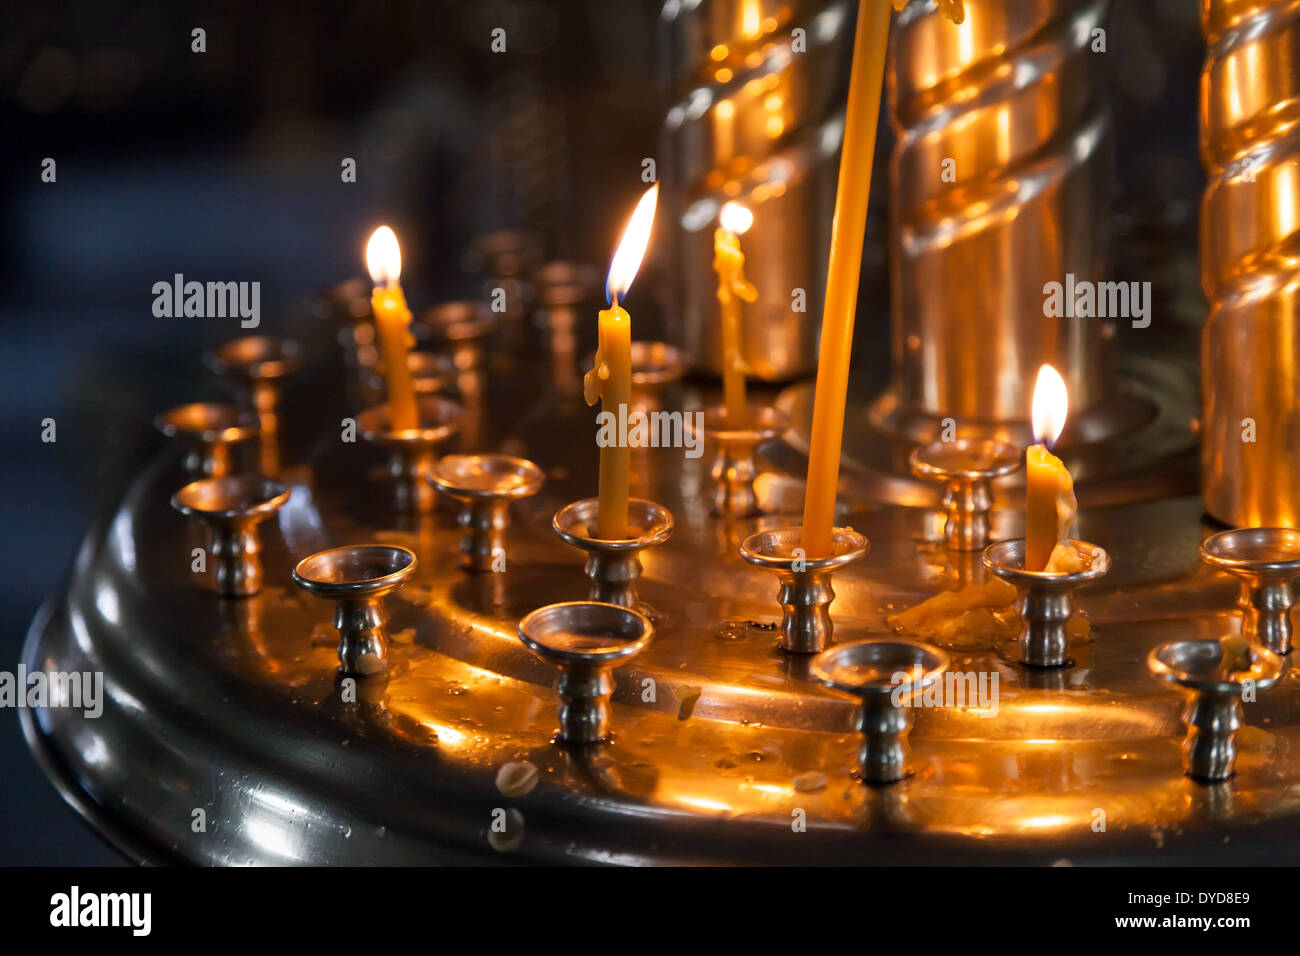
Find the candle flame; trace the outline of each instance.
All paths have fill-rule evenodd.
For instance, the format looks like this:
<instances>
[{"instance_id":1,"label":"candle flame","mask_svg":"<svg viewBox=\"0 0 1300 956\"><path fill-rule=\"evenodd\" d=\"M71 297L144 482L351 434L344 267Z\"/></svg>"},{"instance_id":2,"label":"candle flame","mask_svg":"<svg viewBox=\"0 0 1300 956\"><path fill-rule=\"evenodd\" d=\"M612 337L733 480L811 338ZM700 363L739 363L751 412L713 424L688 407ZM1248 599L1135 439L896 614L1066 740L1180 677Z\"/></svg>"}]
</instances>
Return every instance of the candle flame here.
<instances>
[{"instance_id":1,"label":"candle flame","mask_svg":"<svg viewBox=\"0 0 1300 956\"><path fill-rule=\"evenodd\" d=\"M1031 420L1035 441L1051 447L1058 439L1064 427L1068 411L1068 393L1064 380L1054 367L1045 363L1039 370L1032 400Z\"/></svg>"},{"instance_id":2,"label":"candle flame","mask_svg":"<svg viewBox=\"0 0 1300 956\"><path fill-rule=\"evenodd\" d=\"M389 226L383 225L376 229L369 238L366 249L366 261L368 270L374 284L378 286L387 286L395 283L400 279L401 265L401 255L400 248L396 235Z\"/></svg>"},{"instance_id":3,"label":"candle flame","mask_svg":"<svg viewBox=\"0 0 1300 956\"><path fill-rule=\"evenodd\" d=\"M657 205L658 183L646 192L638 203L625 229L621 240L613 256L607 280L607 300L613 302L626 295L637 273L647 247Z\"/></svg>"},{"instance_id":4,"label":"candle flame","mask_svg":"<svg viewBox=\"0 0 1300 956\"><path fill-rule=\"evenodd\" d=\"M721 207L719 215L719 223L725 231L735 234L744 234L753 224L753 214L747 207L740 203L733 201L729 201Z\"/></svg>"}]
</instances>

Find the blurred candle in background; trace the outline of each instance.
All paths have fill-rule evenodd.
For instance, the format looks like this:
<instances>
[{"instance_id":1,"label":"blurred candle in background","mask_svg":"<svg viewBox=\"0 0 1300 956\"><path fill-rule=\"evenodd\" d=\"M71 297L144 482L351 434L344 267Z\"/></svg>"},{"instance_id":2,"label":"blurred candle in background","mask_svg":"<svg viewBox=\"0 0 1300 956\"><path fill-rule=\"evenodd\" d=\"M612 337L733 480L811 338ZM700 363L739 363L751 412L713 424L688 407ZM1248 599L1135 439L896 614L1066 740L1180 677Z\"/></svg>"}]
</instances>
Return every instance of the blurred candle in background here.
<instances>
[{"instance_id":1,"label":"blurred candle in background","mask_svg":"<svg viewBox=\"0 0 1300 956\"><path fill-rule=\"evenodd\" d=\"M753 215L748 208L731 200L723 205L719 214L719 226L715 231L714 268L718 278L717 297L720 304L722 329L724 401L727 421L734 426L742 425L747 417L745 375L747 371L743 357L741 301L752 303L757 300L757 289L744 276L744 257L738 237L749 229L753 222Z\"/></svg>"}]
</instances>

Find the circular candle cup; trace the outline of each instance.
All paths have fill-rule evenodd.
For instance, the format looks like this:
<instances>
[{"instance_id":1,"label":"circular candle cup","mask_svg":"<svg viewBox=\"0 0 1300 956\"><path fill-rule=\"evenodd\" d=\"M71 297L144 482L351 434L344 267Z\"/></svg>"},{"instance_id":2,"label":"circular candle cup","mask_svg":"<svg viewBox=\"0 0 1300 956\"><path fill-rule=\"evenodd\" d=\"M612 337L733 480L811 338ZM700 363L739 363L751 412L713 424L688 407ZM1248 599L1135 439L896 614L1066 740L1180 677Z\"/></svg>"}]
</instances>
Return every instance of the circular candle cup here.
<instances>
[{"instance_id":1,"label":"circular candle cup","mask_svg":"<svg viewBox=\"0 0 1300 956\"><path fill-rule=\"evenodd\" d=\"M155 418L155 426L167 437L180 439L187 445L183 464L187 472L196 478L225 476L232 471L232 445L256 437L259 431L259 421L255 412L234 405L206 402L176 406Z\"/></svg>"},{"instance_id":2,"label":"circular candle cup","mask_svg":"<svg viewBox=\"0 0 1300 956\"><path fill-rule=\"evenodd\" d=\"M417 396L443 393L455 385L458 372L454 362L449 356L436 352L419 350L408 352L407 363L413 388ZM362 384L374 395L382 396L386 386L384 377L378 365L365 366L361 371Z\"/></svg>"},{"instance_id":3,"label":"circular candle cup","mask_svg":"<svg viewBox=\"0 0 1300 956\"><path fill-rule=\"evenodd\" d=\"M532 278L539 291L542 302L549 308L572 308L593 300L601 286L601 275L597 268L585 263L561 261L553 261L544 264L533 273Z\"/></svg>"},{"instance_id":4,"label":"circular candle cup","mask_svg":"<svg viewBox=\"0 0 1300 956\"><path fill-rule=\"evenodd\" d=\"M204 479L187 484L172 496L171 505L181 514L201 522L209 531L208 555L214 563L213 578L216 592L221 596L242 597L258 594L263 582L257 526L281 508L290 497L290 490L279 482L257 475L240 475Z\"/></svg>"},{"instance_id":5,"label":"circular candle cup","mask_svg":"<svg viewBox=\"0 0 1300 956\"><path fill-rule=\"evenodd\" d=\"M511 501L536 494L544 482L544 474L536 464L525 459L499 454L447 455L437 463L429 479L435 488L461 503L458 521L463 531L460 547L462 568L477 571L495 570L499 558L504 569L505 533L509 523L509 505Z\"/></svg>"},{"instance_id":6,"label":"circular candle cup","mask_svg":"<svg viewBox=\"0 0 1300 956\"><path fill-rule=\"evenodd\" d=\"M308 592L336 603L334 624L340 635L338 654L341 670L347 674L370 676L385 673L387 669L387 638L384 629L389 617L382 601L384 596L402 586L414 575L418 562L415 554L407 549L394 546L370 544L335 548L315 553L299 562L292 572L294 582Z\"/></svg>"},{"instance_id":7,"label":"circular candle cup","mask_svg":"<svg viewBox=\"0 0 1300 956\"><path fill-rule=\"evenodd\" d=\"M586 744L609 738L611 710L610 698L615 686L611 673L614 667L641 653L653 638L653 625L643 614L624 606L590 601L579 601L553 604L538 609L525 616L518 625L518 635L526 647L541 659L560 668L555 687L558 697L559 739L567 743Z\"/></svg>"},{"instance_id":8,"label":"circular candle cup","mask_svg":"<svg viewBox=\"0 0 1300 956\"><path fill-rule=\"evenodd\" d=\"M725 406L710 407L703 412L702 439L713 446L714 457L710 467L710 477L713 483L712 512L717 515L736 517L749 517L760 513L754 482L758 474L754 450L760 444L777 438L788 429L790 422L786 415L773 407L753 404L748 406L745 422L736 423L728 420Z\"/></svg>"},{"instance_id":9,"label":"circular candle cup","mask_svg":"<svg viewBox=\"0 0 1300 956\"><path fill-rule=\"evenodd\" d=\"M472 371L481 364L482 340L497 328L497 316L482 302L474 300L453 300L434 305L421 313L412 323L412 331L418 340L431 342L436 346L448 346L458 371Z\"/></svg>"},{"instance_id":10,"label":"circular candle cup","mask_svg":"<svg viewBox=\"0 0 1300 956\"><path fill-rule=\"evenodd\" d=\"M800 546L803 535L801 527L796 526L757 532L750 535L740 544L739 553L748 563L777 575L779 583L778 599L783 613L779 646L790 653L811 654L824 650L834 633L829 608L835 597L832 581L833 573L866 556L870 546L866 537L850 528L835 528L832 532L832 555L813 559L807 558Z\"/></svg>"},{"instance_id":11,"label":"circular candle cup","mask_svg":"<svg viewBox=\"0 0 1300 956\"><path fill-rule=\"evenodd\" d=\"M1258 645L1249 645L1250 667L1244 671L1228 671L1223 668L1223 644L1210 638L1162 643L1150 651L1146 662L1153 676L1180 689L1188 699L1182 717L1187 730L1182 749L1184 770L1189 776L1202 781L1224 780L1232 776L1236 754L1236 733L1242 722L1242 698L1244 689L1251 684L1257 692L1269 689L1280 679L1285 668L1284 657Z\"/></svg>"},{"instance_id":12,"label":"circular candle cup","mask_svg":"<svg viewBox=\"0 0 1300 956\"><path fill-rule=\"evenodd\" d=\"M262 469L266 474L275 474L279 469L279 427L280 380L296 372L302 365L301 347L296 341L254 334L232 340L204 356L205 363L212 373L240 382L248 390L259 419Z\"/></svg>"},{"instance_id":13,"label":"circular candle cup","mask_svg":"<svg viewBox=\"0 0 1300 956\"><path fill-rule=\"evenodd\" d=\"M1212 535L1204 541L1199 550L1201 561L1236 578L1240 581L1237 605L1242 613L1242 635L1278 654L1289 654L1292 649L1292 626L1290 615L1294 600L1293 581L1300 573L1300 530L1288 528L1245 528L1225 531Z\"/></svg>"},{"instance_id":14,"label":"circular candle cup","mask_svg":"<svg viewBox=\"0 0 1300 956\"><path fill-rule=\"evenodd\" d=\"M432 473L438 448L458 431L463 414L462 406L439 396L426 395L417 397L418 427L399 431L391 430L387 404L368 409L357 416L358 428L366 441L389 451L388 475L394 482L396 507L400 511L429 512L434 506L434 491L428 480Z\"/></svg>"},{"instance_id":15,"label":"circular candle cup","mask_svg":"<svg viewBox=\"0 0 1300 956\"><path fill-rule=\"evenodd\" d=\"M916 448L911 454L909 460L913 474L920 478L944 483L943 506L946 514L945 539L950 550L967 551L982 550L988 543L990 532L989 512L992 505L991 480L1016 472L1023 465L1024 451L1010 444L989 439L962 438L950 442L938 441Z\"/></svg>"},{"instance_id":16,"label":"circular candle cup","mask_svg":"<svg viewBox=\"0 0 1300 956\"><path fill-rule=\"evenodd\" d=\"M858 752L863 781L875 784L893 783L905 777L909 752L907 737L913 722L912 705L914 698L939 679L950 664L949 656L941 650L909 639L885 638L858 641L830 647L812 659L810 672L813 679L834 690L859 700L855 723L863 738ZM895 705L896 694L902 705Z\"/></svg>"},{"instance_id":17,"label":"circular candle cup","mask_svg":"<svg viewBox=\"0 0 1300 956\"><path fill-rule=\"evenodd\" d=\"M598 498L588 498L571 503L558 511L553 518L553 529L563 542L586 551L588 556L584 571L591 582L590 600L630 607L636 603L635 582L642 572L639 552L658 545L670 538L674 524L671 513L659 504L641 499L629 498L627 523L630 536L622 539L602 539L594 535L599 506Z\"/></svg>"},{"instance_id":18,"label":"circular candle cup","mask_svg":"<svg viewBox=\"0 0 1300 956\"><path fill-rule=\"evenodd\" d=\"M1018 609L1023 622L1019 645L1020 664L1047 669L1069 665L1066 625L1073 613L1073 592L1076 588L1105 576L1109 569L1109 555L1099 545L1072 539L1068 542L1078 550L1093 555L1092 566L1081 571L1066 573L1042 571L1028 571L1024 569L1025 538L1017 538L992 543L983 551L981 560L987 570L1016 587L1021 591Z\"/></svg>"}]
</instances>

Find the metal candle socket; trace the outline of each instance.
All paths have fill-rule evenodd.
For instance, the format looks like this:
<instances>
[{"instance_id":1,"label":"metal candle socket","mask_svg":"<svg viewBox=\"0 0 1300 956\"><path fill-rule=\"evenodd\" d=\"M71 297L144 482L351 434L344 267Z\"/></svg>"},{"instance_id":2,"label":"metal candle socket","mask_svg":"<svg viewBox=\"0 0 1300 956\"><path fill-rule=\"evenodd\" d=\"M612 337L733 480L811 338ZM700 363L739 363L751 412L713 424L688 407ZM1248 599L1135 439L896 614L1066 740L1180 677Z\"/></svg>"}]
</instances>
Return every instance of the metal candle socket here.
<instances>
[{"instance_id":1,"label":"metal candle socket","mask_svg":"<svg viewBox=\"0 0 1300 956\"><path fill-rule=\"evenodd\" d=\"M505 531L509 523L510 501L535 495L544 482L544 474L536 464L528 460L500 454L447 455L437 464L429 479L435 488L460 502L461 508L458 521L464 533L460 544L461 566L469 570L486 571L494 570L499 555L504 560Z\"/></svg>"},{"instance_id":2,"label":"metal candle socket","mask_svg":"<svg viewBox=\"0 0 1300 956\"><path fill-rule=\"evenodd\" d=\"M295 583L311 593L336 602L335 624L340 636L338 655L342 671L346 674L369 676L385 673L387 669L387 637L383 629L389 617L381 601L384 596L405 584L414 575L417 565L416 555L408 549L383 545L360 545L334 548L316 553L300 561L291 573Z\"/></svg>"},{"instance_id":3,"label":"metal candle socket","mask_svg":"<svg viewBox=\"0 0 1300 956\"><path fill-rule=\"evenodd\" d=\"M434 469L437 448L458 431L464 410L456 403L438 396L426 395L417 399L419 427L401 431L393 431L390 425L387 404L368 409L357 416L358 428L366 441L390 451L388 473L395 486L395 504L399 511L429 512L434 506L434 491L428 480Z\"/></svg>"},{"instance_id":4,"label":"metal candle socket","mask_svg":"<svg viewBox=\"0 0 1300 956\"><path fill-rule=\"evenodd\" d=\"M807 558L800 547L802 536L802 527L788 527L751 534L741 544L739 550L742 557L751 564L777 575L780 585L778 596L783 612L779 646L788 652L808 654L824 651L832 635L833 625L829 610L835 595L831 582L833 573L868 554L869 543L865 536L849 528L835 528L832 534L832 555L815 559Z\"/></svg>"},{"instance_id":5,"label":"metal candle socket","mask_svg":"<svg viewBox=\"0 0 1300 956\"><path fill-rule=\"evenodd\" d=\"M1225 531L1209 536L1200 547L1200 556L1205 563L1240 579L1240 589L1237 604L1242 613L1242 635L1278 654L1289 654L1292 649L1292 628L1290 613L1294 602L1293 581L1300 573L1300 530L1285 528L1251 528Z\"/></svg>"},{"instance_id":6,"label":"metal candle socket","mask_svg":"<svg viewBox=\"0 0 1300 956\"><path fill-rule=\"evenodd\" d=\"M858 752L863 781L870 783L893 783L905 777L909 751L907 736L913 722L912 699L940 678L951 662L944 651L914 641L893 638L867 640L835 646L812 659L811 672L814 679L830 688L858 699L860 703L854 725L864 736ZM894 680L900 673L907 676L901 680ZM900 706L893 701L897 692Z\"/></svg>"},{"instance_id":7,"label":"metal candle socket","mask_svg":"<svg viewBox=\"0 0 1300 956\"><path fill-rule=\"evenodd\" d=\"M1256 691L1266 690L1277 682L1285 667L1283 658L1270 650L1257 646L1249 646L1250 666L1246 671L1227 671L1223 657L1224 646L1217 640L1201 639L1161 643L1148 654L1147 664L1153 676L1182 690L1188 699L1182 718L1188 730L1182 749L1185 773L1196 779L1206 781L1224 780L1232 776L1236 753L1236 731L1242 724L1242 690L1251 682Z\"/></svg>"},{"instance_id":8,"label":"metal candle socket","mask_svg":"<svg viewBox=\"0 0 1300 956\"><path fill-rule=\"evenodd\" d=\"M750 405L744 423L733 423L728 420L725 407L718 406L706 409L703 414L703 439L714 446L715 453L710 469L713 486L712 510L714 514L735 517L749 517L760 513L754 482L757 475L755 446L778 437L789 427L789 420L785 414L772 407Z\"/></svg>"},{"instance_id":9,"label":"metal candle socket","mask_svg":"<svg viewBox=\"0 0 1300 956\"><path fill-rule=\"evenodd\" d=\"M589 595L592 601L605 602L631 608L636 599L634 585L643 570L638 553L667 541L673 530L673 518L669 511L657 503L641 499L629 499L627 522L630 537L623 539L602 539L594 536L599 505L597 497L574 502L557 511L553 519L553 529L563 542L588 552L585 572L591 583Z\"/></svg>"},{"instance_id":10,"label":"metal candle socket","mask_svg":"<svg viewBox=\"0 0 1300 956\"><path fill-rule=\"evenodd\" d=\"M1067 624L1073 613L1073 591L1080 586L1103 577L1109 571L1109 556L1105 550L1094 544L1072 539L1068 542L1081 553L1091 556L1090 567L1073 573L1024 570L1025 539L1019 538L1000 541L988 546L982 554L982 563L987 570L1019 589L1021 593L1018 609L1023 622L1019 645L1020 663L1033 667L1054 668L1069 665Z\"/></svg>"},{"instance_id":11,"label":"metal candle socket","mask_svg":"<svg viewBox=\"0 0 1300 956\"><path fill-rule=\"evenodd\" d=\"M258 594L263 582L257 525L278 511L290 497L290 491L281 483L259 476L244 475L205 479L188 484L173 495L171 505L183 515L201 521L209 531L209 557L216 563L212 573L216 592L222 596L241 597Z\"/></svg>"},{"instance_id":12,"label":"metal candle socket","mask_svg":"<svg viewBox=\"0 0 1300 956\"><path fill-rule=\"evenodd\" d=\"M520 621L517 632L523 643L542 660L558 666L561 671L554 686L559 698L559 739L569 743L594 743L608 738L611 712L610 698L615 686L611 673L614 667L640 653L653 638L653 626L645 616L635 610L607 603L581 601L552 604L533 611Z\"/></svg>"},{"instance_id":13,"label":"metal candle socket","mask_svg":"<svg viewBox=\"0 0 1300 956\"><path fill-rule=\"evenodd\" d=\"M455 386L458 370L452 358L439 352L421 351L410 351L407 356L407 363L413 389L417 396L441 393ZM382 398L385 386L384 375L376 365L363 367L359 378L370 394Z\"/></svg>"},{"instance_id":14,"label":"metal candle socket","mask_svg":"<svg viewBox=\"0 0 1300 956\"><path fill-rule=\"evenodd\" d=\"M258 435L259 422L255 412L232 405L204 402L174 407L155 418L155 426L166 436L179 438L188 444L183 464L187 472L194 478L222 477L232 472L232 445Z\"/></svg>"},{"instance_id":15,"label":"metal candle socket","mask_svg":"<svg viewBox=\"0 0 1300 956\"><path fill-rule=\"evenodd\" d=\"M280 380L298 370L302 364L301 349L296 341L256 335L234 339L204 356L205 363L213 373L239 382L247 389L259 419L261 434L261 464L264 474L276 474L279 469L279 419Z\"/></svg>"},{"instance_id":16,"label":"metal candle socket","mask_svg":"<svg viewBox=\"0 0 1300 956\"><path fill-rule=\"evenodd\" d=\"M914 449L909 459L912 471L917 477L945 483L943 506L946 513L945 536L949 549L960 551L982 550L988 543L990 535L989 511L992 505L991 480L1016 472L1023 463L1023 452L1015 446L994 440L965 438L952 441L937 441Z\"/></svg>"}]
</instances>

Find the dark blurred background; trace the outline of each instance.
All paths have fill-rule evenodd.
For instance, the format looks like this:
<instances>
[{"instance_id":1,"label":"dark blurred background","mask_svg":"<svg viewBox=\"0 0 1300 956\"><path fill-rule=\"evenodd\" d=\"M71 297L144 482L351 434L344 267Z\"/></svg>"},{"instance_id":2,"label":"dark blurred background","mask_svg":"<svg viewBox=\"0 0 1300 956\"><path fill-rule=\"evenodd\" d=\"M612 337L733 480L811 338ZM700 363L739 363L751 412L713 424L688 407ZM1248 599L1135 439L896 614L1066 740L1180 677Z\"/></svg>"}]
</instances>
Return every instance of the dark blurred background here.
<instances>
[{"instance_id":1,"label":"dark blurred background","mask_svg":"<svg viewBox=\"0 0 1300 956\"><path fill-rule=\"evenodd\" d=\"M376 223L389 222L403 240L403 282L413 304L469 294L477 287L461 266L472 236L503 227L527 226L544 235L550 255L603 265L639 192L642 157L653 156L668 97L655 66L659 0L370 0L366 2L7 0L0 14L0 395L0 432L4 439L0 516L5 572L0 581L0 669L14 670L24 634L42 599L55 592L89 523L116 502L130 476L160 445L150 420L160 409L205 396L202 349L240 332L232 320L154 318L152 285L180 273L198 280L260 280L264 333L304 316L303 304L318 290L360 273L364 240ZM1115 278L1151 278L1155 262L1194 269L1195 219L1201 181L1196 155L1197 5L1189 0L1118 2L1110 31L1118 133ZM36 770L11 711L0 714L0 864L110 863L117 858L77 822ZM492 28L507 30L508 56L490 52ZM44 418L57 421L57 443L41 443ZM357 182L341 182L341 162L356 159ZM206 53L192 53L192 29L206 30ZM40 180L45 157L56 160L57 182ZM872 210L884 213L888 190L875 188ZM866 255L882 272L884 256L877 240Z\"/></svg>"}]
</instances>

